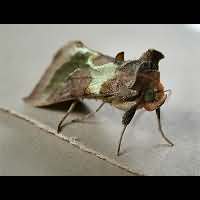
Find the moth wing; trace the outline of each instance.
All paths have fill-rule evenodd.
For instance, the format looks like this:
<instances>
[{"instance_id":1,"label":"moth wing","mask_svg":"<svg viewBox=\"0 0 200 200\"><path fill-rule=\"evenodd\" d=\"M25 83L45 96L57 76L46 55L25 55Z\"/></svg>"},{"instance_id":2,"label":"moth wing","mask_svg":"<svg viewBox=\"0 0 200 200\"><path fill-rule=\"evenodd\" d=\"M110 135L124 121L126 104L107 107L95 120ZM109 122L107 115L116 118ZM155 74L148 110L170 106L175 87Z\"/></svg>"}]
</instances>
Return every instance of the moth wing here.
<instances>
[{"instance_id":1,"label":"moth wing","mask_svg":"<svg viewBox=\"0 0 200 200\"><path fill-rule=\"evenodd\" d=\"M118 72L117 76L113 79L106 81L102 86L101 91L101 95L104 96L108 96L119 97L120 99L123 97L131 96L133 97L138 95L137 90L138 89L134 87L137 79L138 70L138 66L136 65L132 62L126 62Z\"/></svg>"},{"instance_id":2,"label":"moth wing","mask_svg":"<svg viewBox=\"0 0 200 200\"><path fill-rule=\"evenodd\" d=\"M140 61L136 60L132 61L128 61L123 64L120 68L120 75L119 79L122 80L123 83L127 88L132 89L136 82L138 75L139 70L141 66Z\"/></svg>"},{"instance_id":3,"label":"moth wing","mask_svg":"<svg viewBox=\"0 0 200 200\"><path fill-rule=\"evenodd\" d=\"M93 64L100 65L105 63L114 62L114 58L104 55L96 51L90 49L85 46L82 42L78 41L72 41L58 51L54 57L50 65L42 77L39 82L28 97L24 98L24 101L36 107L40 107L47 106L58 103L75 99L79 97L83 94L83 91L90 80L91 80L89 75ZM75 93L77 95L71 95ZM75 77L79 77L76 79Z\"/></svg>"},{"instance_id":4,"label":"moth wing","mask_svg":"<svg viewBox=\"0 0 200 200\"><path fill-rule=\"evenodd\" d=\"M50 96L48 102L52 102L52 104L72 100L78 99L85 96L86 92L87 89L90 83L92 78L90 75L90 71L87 69L77 68L64 82L62 87L60 87L55 90L55 93Z\"/></svg>"}]
</instances>

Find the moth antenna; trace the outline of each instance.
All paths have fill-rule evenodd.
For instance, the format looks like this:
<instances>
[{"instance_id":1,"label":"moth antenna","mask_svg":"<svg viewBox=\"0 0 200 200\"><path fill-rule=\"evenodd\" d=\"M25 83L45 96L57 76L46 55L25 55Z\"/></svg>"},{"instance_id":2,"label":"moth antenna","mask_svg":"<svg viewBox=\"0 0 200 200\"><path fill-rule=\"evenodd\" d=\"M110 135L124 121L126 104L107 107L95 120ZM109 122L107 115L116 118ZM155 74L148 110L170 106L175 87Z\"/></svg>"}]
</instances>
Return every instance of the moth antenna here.
<instances>
[{"instance_id":1,"label":"moth antenna","mask_svg":"<svg viewBox=\"0 0 200 200\"><path fill-rule=\"evenodd\" d=\"M169 95L170 97L172 94L172 90L170 89L166 90L163 92L166 93L166 91Z\"/></svg>"},{"instance_id":2,"label":"moth antenna","mask_svg":"<svg viewBox=\"0 0 200 200\"><path fill-rule=\"evenodd\" d=\"M166 102L168 102L170 97L171 97L172 93L172 90L170 89L163 92L168 92L168 93L167 97Z\"/></svg>"},{"instance_id":3,"label":"moth antenna","mask_svg":"<svg viewBox=\"0 0 200 200\"><path fill-rule=\"evenodd\" d=\"M170 97L171 97L172 93L172 90L170 89L163 91L158 90L160 91L156 91L156 93L163 92L165 93L168 92L168 94L167 96L166 94L167 98L165 102L167 103L168 102Z\"/></svg>"},{"instance_id":4,"label":"moth antenna","mask_svg":"<svg viewBox=\"0 0 200 200\"><path fill-rule=\"evenodd\" d=\"M156 91L156 93L164 92L164 93L168 92L170 97L172 93L172 91L173 90L169 89L164 91L160 90Z\"/></svg>"}]
</instances>

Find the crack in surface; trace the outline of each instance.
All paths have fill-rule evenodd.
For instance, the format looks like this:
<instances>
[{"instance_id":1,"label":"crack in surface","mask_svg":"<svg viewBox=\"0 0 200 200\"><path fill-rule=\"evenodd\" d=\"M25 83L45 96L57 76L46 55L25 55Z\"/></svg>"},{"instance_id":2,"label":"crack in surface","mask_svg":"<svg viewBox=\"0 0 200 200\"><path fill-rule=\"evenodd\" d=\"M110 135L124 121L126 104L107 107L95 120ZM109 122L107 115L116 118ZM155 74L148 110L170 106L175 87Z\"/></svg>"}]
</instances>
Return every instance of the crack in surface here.
<instances>
[{"instance_id":1,"label":"crack in surface","mask_svg":"<svg viewBox=\"0 0 200 200\"><path fill-rule=\"evenodd\" d=\"M133 175L138 176L145 176L141 174L118 162L115 160L106 156L99 152L88 147L79 141L78 138L73 137L69 137L62 134L58 134L56 130L34 119L30 118L30 117L17 112L17 111L2 107L0 107L0 111L11 115L17 118L27 122L43 131L56 137L72 145L82 151L90 154L98 158L107 162L113 166L115 166Z\"/></svg>"}]
</instances>

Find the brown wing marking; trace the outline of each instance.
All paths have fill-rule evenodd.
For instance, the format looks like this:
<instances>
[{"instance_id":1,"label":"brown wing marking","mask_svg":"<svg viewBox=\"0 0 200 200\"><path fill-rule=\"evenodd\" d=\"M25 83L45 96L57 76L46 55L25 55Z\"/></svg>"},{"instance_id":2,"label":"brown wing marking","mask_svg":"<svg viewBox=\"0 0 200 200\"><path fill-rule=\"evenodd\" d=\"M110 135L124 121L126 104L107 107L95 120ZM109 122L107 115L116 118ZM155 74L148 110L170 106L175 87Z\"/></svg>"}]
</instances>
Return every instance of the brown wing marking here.
<instances>
[{"instance_id":1,"label":"brown wing marking","mask_svg":"<svg viewBox=\"0 0 200 200\"><path fill-rule=\"evenodd\" d=\"M124 99L122 98L127 97L134 94L136 95L137 95L137 92L135 92L133 93L132 87L132 83L135 82L135 75L128 75L128 74L124 72L120 72L120 73L116 75L116 77L112 79L107 81L103 84L101 88L100 93L102 96L117 97L115 98L119 97L119 99ZM130 85L131 87L129 87Z\"/></svg>"},{"instance_id":2,"label":"brown wing marking","mask_svg":"<svg viewBox=\"0 0 200 200\"><path fill-rule=\"evenodd\" d=\"M91 77L89 72L88 70L80 69L78 70L76 70L64 83L62 88L58 88L55 93L51 96L49 97L48 101L57 102L57 103L60 102L69 101L69 100L81 98L85 96L86 90L88 87L91 81Z\"/></svg>"}]
</instances>

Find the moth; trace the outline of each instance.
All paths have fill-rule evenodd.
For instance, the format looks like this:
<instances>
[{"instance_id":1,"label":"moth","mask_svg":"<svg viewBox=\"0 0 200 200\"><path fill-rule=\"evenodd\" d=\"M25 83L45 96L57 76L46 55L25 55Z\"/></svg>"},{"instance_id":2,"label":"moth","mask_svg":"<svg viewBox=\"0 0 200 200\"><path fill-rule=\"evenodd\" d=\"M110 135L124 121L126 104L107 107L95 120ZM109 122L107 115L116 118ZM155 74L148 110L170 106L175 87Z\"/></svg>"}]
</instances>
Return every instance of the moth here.
<instances>
[{"instance_id":1,"label":"moth","mask_svg":"<svg viewBox=\"0 0 200 200\"><path fill-rule=\"evenodd\" d=\"M167 95L163 85L160 80L159 62L165 57L162 53L154 49L148 49L138 60L125 60L123 51L119 53L114 57L108 56L89 48L80 41L72 41L58 51L55 55L50 65L39 82L28 97L24 98L25 102L37 107L43 107L64 102L73 102L66 114L60 122L58 126L58 133L62 132L63 123L73 110L78 102L83 99L92 99L101 100L102 104L98 107L96 111L89 114L82 118L73 120L72 122L83 121L94 115L96 113L107 103L116 108L124 111L122 122L123 128L120 137L117 151L117 155L119 156L122 141L125 131L135 115L136 111L140 109L144 109L150 112L155 111L157 116L159 129L163 138L169 145L173 146L173 144L165 135L162 128L160 115L161 107L165 102L167 98Z\"/></svg>"}]
</instances>

